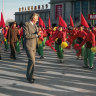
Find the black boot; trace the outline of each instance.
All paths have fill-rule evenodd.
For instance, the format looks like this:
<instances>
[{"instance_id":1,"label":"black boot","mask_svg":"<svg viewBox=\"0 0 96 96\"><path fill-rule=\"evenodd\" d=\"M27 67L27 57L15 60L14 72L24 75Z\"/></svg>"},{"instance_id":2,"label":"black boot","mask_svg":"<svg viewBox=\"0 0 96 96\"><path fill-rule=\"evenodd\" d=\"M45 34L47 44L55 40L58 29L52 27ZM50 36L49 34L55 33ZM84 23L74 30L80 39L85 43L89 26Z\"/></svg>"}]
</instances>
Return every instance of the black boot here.
<instances>
[{"instance_id":1,"label":"black boot","mask_svg":"<svg viewBox=\"0 0 96 96\"><path fill-rule=\"evenodd\" d=\"M0 55L0 60L2 60L1 56Z\"/></svg>"}]
</instances>

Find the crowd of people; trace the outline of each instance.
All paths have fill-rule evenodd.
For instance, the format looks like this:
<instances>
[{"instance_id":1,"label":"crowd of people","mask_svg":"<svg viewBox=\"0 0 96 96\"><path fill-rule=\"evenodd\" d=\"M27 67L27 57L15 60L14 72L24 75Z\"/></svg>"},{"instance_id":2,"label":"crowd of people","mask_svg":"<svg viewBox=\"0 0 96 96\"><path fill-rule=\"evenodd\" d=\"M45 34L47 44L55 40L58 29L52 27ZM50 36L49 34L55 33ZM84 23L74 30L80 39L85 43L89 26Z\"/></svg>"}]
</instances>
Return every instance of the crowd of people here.
<instances>
[{"instance_id":1,"label":"crowd of people","mask_svg":"<svg viewBox=\"0 0 96 96\"><path fill-rule=\"evenodd\" d=\"M0 27L0 37L1 43L0 41L1 47L4 43L5 49L6 52L10 47L11 52L10 53L10 58L15 59L16 59L15 53L17 52L20 53L20 48L19 44L20 46L19 41L21 41L23 43L22 39L23 41L23 27L19 27L19 25L17 28L16 23L17 22L13 22L10 26L6 26L5 28ZM0 60L2 56L1 55L0 53Z\"/></svg>"},{"instance_id":2,"label":"crowd of people","mask_svg":"<svg viewBox=\"0 0 96 96\"><path fill-rule=\"evenodd\" d=\"M35 79L34 78L34 74L35 57L35 53L38 52L38 54L40 57L40 59L44 59L44 53L43 51L45 47L46 49L45 45L51 47L53 51L55 51L57 54L58 60L59 58L60 63L64 63L64 50L66 47L69 51L71 49L69 48L74 48L76 51L77 59L82 59L84 62L84 66L82 67L86 68L93 69L94 58L96 51L96 31L96 27L87 26L89 27L87 27L83 25L77 26L79 27L70 26L66 27L62 26L63 25L59 23L59 25L57 26L52 27L50 26L45 27L44 24L39 22L38 28L36 24L39 18L39 16L37 13L33 13L35 14L32 14L30 21L26 22L24 26L16 26L16 22L13 22L11 26L9 27L10 26L4 28L0 28L0 42L1 46L3 43L5 46L5 51L7 51L10 45L10 50L11 50L10 54L10 58L12 59L16 59L16 54L15 56L16 51L20 53L20 41L27 54L28 59L28 63L26 76L28 81L31 83L33 83ZM1 53L0 51L0 59L2 59ZM52 46L55 45L55 47Z\"/></svg>"}]
</instances>

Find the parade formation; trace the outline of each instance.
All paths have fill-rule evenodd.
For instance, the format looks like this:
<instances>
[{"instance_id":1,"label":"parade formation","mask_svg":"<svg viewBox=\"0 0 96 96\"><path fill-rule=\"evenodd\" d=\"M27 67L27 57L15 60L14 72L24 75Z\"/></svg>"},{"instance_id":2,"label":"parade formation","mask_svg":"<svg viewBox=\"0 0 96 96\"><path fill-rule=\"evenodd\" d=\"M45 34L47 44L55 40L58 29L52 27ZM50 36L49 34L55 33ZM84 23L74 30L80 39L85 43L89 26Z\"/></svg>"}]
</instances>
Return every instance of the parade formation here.
<instances>
[{"instance_id":1,"label":"parade formation","mask_svg":"<svg viewBox=\"0 0 96 96\"><path fill-rule=\"evenodd\" d=\"M77 51L76 52L77 59L80 59L84 61L84 65L83 68L93 69L94 64L94 58L96 51L96 26L94 26L88 25L88 24L83 15L82 13L81 16L81 24L80 22L79 26L74 26L74 23L72 18L70 15L70 23L69 27L60 15L58 21L58 26L51 26L51 22L50 17L49 15L48 25L46 27L45 24L41 17L38 15L39 22L35 21L36 18L34 16L38 14L34 13L35 15L32 17L31 18L29 22L25 23L25 25L21 26L16 24L15 20L11 25L7 26L5 26L3 15L1 12L0 30L0 45L2 48L2 44L6 45L5 46L5 51L7 51L10 47L10 58L14 60L16 59L16 55L15 54L16 52L20 53L20 44L22 44L23 48L24 50L25 48L28 58L28 62L27 73L26 75L29 82L32 83L35 81L31 81L34 79L33 71L34 71L35 57L35 51L37 52L40 57L40 59L44 59L44 51L42 50L46 49L46 46L48 46L54 51L57 53L57 56L60 62L60 63L64 63L64 55L65 49L71 50L72 48ZM0 60L3 60L2 55L0 52ZM38 23L37 25L35 24ZM36 46L36 51L35 49ZM34 41L31 41L32 40Z\"/></svg>"}]
</instances>

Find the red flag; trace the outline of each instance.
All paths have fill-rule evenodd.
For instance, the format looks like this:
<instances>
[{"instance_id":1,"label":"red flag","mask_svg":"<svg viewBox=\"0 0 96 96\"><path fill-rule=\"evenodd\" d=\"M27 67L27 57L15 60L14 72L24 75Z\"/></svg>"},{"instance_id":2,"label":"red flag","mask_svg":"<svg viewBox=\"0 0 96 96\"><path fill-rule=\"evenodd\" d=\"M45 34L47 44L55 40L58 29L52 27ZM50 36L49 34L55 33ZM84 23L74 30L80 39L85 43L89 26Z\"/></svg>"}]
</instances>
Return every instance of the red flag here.
<instances>
[{"instance_id":1,"label":"red flag","mask_svg":"<svg viewBox=\"0 0 96 96\"><path fill-rule=\"evenodd\" d=\"M70 15L70 26L74 27L74 25L72 17Z\"/></svg>"},{"instance_id":2,"label":"red flag","mask_svg":"<svg viewBox=\"0 0 96 96\"><path fill-rule=\"evenodd\" d=\"M89 28L89 26L82 13L81 15L81 25L85 26L85 27Z\"/></svg>"},{"instance_id":3,"label":"red flag","mask_svg":"<svg viewBox=\"0 0 96 96\"><path fill-rule=\"evenodd\" d=\"M66 23L61 16L59 16L59 26L65 27L66 29L67 25Z\"/></svg>"},{"instance_id":4,"label":"red flag","mask_svg":"<svg viewBox=\"0 0 96 96\"><path fill-rule=\"evenodd\" d=\"M50 17L49 15L48 26L49 27L51 27L51 24Z\"/></svg>"},{"instance_id":5,"label":"red flag","mask_svg":"<svg viewBox=\"0 0 96 96\"><path fill-rule=\"evenodd\" d=\"M42 21L41 17L39 17L39 26L41 26L45 28L45 24L43 20Z\"/></svg>"},{"instance_id":6,"label":"red flag","mask_svg":"<svg viewBox=\"0 0 96 96\"><path fill-rule=\"evenodd\" d=\"M3 17L3 13L1 11L1 25L4 29L5 25L4 18Z\"/></svg>"}]
</instances>

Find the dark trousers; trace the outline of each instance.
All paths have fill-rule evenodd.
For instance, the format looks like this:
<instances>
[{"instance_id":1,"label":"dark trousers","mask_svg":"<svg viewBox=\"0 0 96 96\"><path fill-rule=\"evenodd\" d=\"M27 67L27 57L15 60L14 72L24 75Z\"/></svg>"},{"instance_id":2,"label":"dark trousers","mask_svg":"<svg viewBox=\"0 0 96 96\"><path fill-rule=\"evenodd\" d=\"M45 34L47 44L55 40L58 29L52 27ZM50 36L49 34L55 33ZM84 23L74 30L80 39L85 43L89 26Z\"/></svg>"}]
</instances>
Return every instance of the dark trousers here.
<instances>
[{"instance_id":1,"label":"dark trousers","mask_svg":"<svg viewBox=\"0 0 96 96\"><path fill-rule=\"evenodd\" d=\"M34 70L35 60L35 56L36 50L28 50L26 47L26 51L28 59L27 71L26 75L27 79L31 79L34 78L34 74L33 76Z\"/></svg>"},{"instance_id":2,"label":"dark trousers","mask_svg":"<svg viewBox=\"0 0 96 96\"><path fill-rule=\"evenodd\" d=\"M14 58L15 56L15 50L16 42L11 42L10 45L11 52L10 56Z\"/></svg>"}]
</instances>

